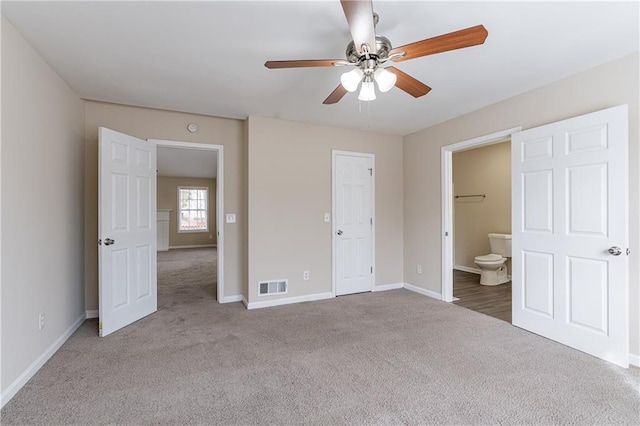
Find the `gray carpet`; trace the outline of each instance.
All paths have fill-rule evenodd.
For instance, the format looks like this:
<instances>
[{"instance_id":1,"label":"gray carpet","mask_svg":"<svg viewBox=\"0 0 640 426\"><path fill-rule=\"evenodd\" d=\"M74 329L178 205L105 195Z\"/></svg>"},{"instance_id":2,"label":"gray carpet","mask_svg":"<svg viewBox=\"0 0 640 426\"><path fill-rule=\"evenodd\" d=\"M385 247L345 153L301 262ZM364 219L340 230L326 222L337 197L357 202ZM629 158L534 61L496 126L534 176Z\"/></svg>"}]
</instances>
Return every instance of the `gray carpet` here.
<instances>
[{"instance_id":1,"label":"gray carpet","mask_svg":"<svg viewBox=\"0 0 640 426\"><path fill-rule=\"evenodd\" d=\"M189 273L189 257L177 252L160 258L159 311L110 336L99 339L95 320L86 322L2 411L1 424L436 424L640 424L640 369L624 370L482 314L403 290L354 295L316 302L247 311L241 303L218 305L209 279ZM204 253L197 262L200 268L212 271L214 263Z\"/></svg>"}]
</instances>

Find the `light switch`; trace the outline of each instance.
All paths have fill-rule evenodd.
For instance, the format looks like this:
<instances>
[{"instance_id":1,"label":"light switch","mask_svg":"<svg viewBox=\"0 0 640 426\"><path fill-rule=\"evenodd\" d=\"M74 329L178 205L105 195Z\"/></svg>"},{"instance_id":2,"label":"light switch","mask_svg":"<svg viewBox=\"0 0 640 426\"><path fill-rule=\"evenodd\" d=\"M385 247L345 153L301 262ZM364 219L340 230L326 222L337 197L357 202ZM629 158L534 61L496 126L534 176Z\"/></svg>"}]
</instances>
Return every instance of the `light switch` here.
<instances>
[{"instance_id":1,"label":"light switch","mask_svg":"<svg viewBox=\"0 0 640 426\"><path fill-rule=\"evenodd\" d=\"M325 223L329 223L331 221L331 217L330 213L325 213L324 216L324 221Z\"/></svg>"},{"instance_id":2,"label":"light switch","mask_svg":"<svg viewBox=\"0 0 640 426\"><path fill-rule=\"evenodd\" d=\"M226 214L226 223L236 223L236 214Z\"/></svg>"}]
</instances>

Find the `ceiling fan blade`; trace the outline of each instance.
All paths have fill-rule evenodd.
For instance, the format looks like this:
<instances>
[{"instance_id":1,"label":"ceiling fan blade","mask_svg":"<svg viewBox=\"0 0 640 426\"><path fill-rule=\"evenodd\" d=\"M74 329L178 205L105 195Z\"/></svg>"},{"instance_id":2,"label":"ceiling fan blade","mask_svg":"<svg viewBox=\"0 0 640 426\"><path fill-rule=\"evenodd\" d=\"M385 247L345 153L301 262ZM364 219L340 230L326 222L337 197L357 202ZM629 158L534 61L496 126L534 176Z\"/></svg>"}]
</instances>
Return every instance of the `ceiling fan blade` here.
<instances>
[{"instance_id":1,"label":"ceiling fan blade","mask_svg":"<svg viewBox=\"0 0 640 426\"><path fill-rule=\"evenodd\" d=\"M392 72L396 75L397 79L395 86L416 98L426 95L431 89L431 88L418 80L405 73L394 67L390 66L385 68L387 70Z\"/></svg>"},{"instance_id":2,"label":"ceiling fan blade","mask_svg":"<svg viewBox=\"0 0 640 426\"><path fill-rule=\"evenodd\" d=\"M362 54L362 45L365 44L369 45L370 53L377 53L373 13L373 8L371 0L341 0L342 7L349 26L350 31L357 51Z\"/></svg>"},{"instance_id":3,"label":"ceiling fan blade","mask_svg":"<svg viewBox=\"0 0 640 426\"><path fill-rule=\"evenodd\" d=\"M347 61L340 59L333 59L331 60L291 60L273 61L269 61L265 62L265 67L272 69L287 68L310 67L330 67L336 65L336 64L341 65Z\"/></svg>"},{"instance_id":4,"label":"ceiling fan blade","mask_svg":"<svg viewBox=\"0 0 640 426\"><path fill-rule=\"evenodd\" d=\"M341 84L336 87L336 88L323 102L323 104L329 105L330 104L334 104L341 100L345 95L347 91Z\"/></svg>"},{"instance_id":5,"label":"ceiling fan blade","mask_svg":"<svg viewBox=\"0 0 640 426\"><path fill-rule=\"evenodd\" d=\"M472 27L442 35L416 42L395 48L389 52L390 57L393 53L405 52L406 55L392 60L395 62L399 62L415 58L444 52L477 45L483 44L489 34L483 24Z\"/></svg>"}]
</instances>

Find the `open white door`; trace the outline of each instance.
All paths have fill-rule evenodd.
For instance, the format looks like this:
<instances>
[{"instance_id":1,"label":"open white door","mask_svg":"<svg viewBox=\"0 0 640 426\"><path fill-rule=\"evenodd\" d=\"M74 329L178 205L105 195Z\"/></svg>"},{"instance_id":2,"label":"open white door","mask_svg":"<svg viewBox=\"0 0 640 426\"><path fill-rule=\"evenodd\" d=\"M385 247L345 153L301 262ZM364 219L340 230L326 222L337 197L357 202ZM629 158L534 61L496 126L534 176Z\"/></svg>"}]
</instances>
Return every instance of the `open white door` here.
<instances>
[{"instance_id":1,"label":"open white door","mask_svg":"<svg viewBox=\"0 0 640 426\"><path fill-rule=\"evenodd\" d=\"M369 154L350 153L333 151L334 167L334 240L335 295L341 295L372 291L373 277L373 156Z\"/></svg>"},{"instance_id":2,"label":"open white door","mask_svg":"<svg viewBox=\"0 0 640 426\"><path fill-rule=\"evenodd\" d=\"M628 177L627 173L628 111L625 105L516 133L512 136L513 250L513 324L569 346L627 368L629 357L628 294Z\"/></svg>"},{"instance_id":3,"label":"open white door","mask_svg":"<svg viewBox=\"0 0 640 426\"><path fill-rule=\"evenodd\" d=\"M101 127L99 131L99 280L99 327L101 336L105 336L157 310L156 195L156 148L155 144Z\"/></svg>"}]
</instances>

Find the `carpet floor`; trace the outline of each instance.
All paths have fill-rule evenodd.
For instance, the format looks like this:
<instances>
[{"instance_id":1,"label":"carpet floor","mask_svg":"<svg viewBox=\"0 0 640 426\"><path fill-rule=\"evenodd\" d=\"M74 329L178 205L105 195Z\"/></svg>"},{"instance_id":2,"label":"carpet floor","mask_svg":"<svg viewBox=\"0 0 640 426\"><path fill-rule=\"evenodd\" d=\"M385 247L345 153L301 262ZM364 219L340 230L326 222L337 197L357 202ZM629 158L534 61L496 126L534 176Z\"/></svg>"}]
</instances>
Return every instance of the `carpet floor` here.
<instances>
[{"instance_id":1,"label":"carpet floor","mask_svg":"<svg viewBox=\"0 0 640 426\"><path fill-rule=\"evenodd\" d=\"M429 424L640 424L640 368L625 370L490 317L402 289L340 297L334 299L247 311L241 303L217 304L210 274L196 277L183 269L190 262L189 255L159 258L159 311L107 337L98 338L96 320L88 320L2 410L1 424ZM216 264L204 253L197 266L206 270L202 263Z\"/></svg>"}]
</instances>

